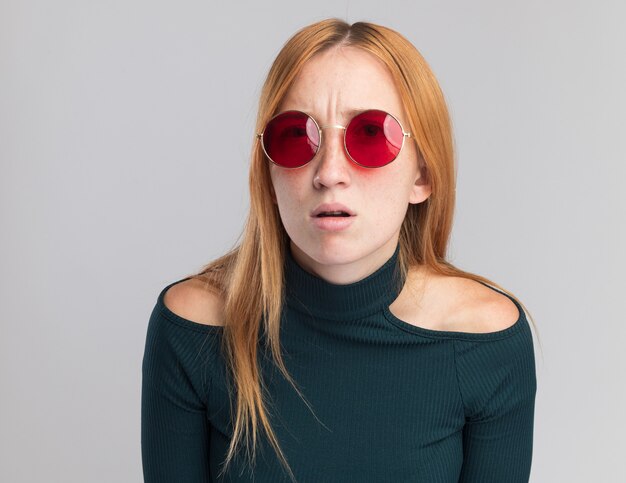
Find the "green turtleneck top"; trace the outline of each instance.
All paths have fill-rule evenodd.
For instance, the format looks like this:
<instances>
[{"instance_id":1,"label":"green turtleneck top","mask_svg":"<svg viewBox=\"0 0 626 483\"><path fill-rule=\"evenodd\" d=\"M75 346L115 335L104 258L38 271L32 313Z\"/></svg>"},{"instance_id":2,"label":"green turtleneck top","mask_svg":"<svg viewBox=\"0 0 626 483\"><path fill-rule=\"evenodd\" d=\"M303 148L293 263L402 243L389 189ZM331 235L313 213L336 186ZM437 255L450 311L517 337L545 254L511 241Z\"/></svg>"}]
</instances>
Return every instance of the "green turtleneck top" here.
<instances>
[{"instance_id":1,"label":"green turtleneck top","mask_svg":"<svg viewBox=\"0 0 626 483\"><path fill-rule=\"evenodd\" d=\"M281 346L288 370L314 411L314 415L270 360L269 354L260 349L259 363L270 397L270 421L298 483L339 482L509 483L528 482L531 467L536 379L533 340L523 309L514 298L520 316L513 326L496 332L480 333L440 331L417 327L395 317L388 308L402 288L397 269L399 245L391 258L373 273L359 281L345 285L332 284L304 270L287 250L285 265L286 296L281 321ZM218 478L232 432L225 364L219 350L223 327L200 324L175 315L163 302L166 289L188 278L167 285L159 294L148 324L142 376L141 439L144 479L149 483L250 482L270 483L290 481L263 432L254 467L246 466L245 451L239 452L224 475Z\"/></svg>"}]
</instances>

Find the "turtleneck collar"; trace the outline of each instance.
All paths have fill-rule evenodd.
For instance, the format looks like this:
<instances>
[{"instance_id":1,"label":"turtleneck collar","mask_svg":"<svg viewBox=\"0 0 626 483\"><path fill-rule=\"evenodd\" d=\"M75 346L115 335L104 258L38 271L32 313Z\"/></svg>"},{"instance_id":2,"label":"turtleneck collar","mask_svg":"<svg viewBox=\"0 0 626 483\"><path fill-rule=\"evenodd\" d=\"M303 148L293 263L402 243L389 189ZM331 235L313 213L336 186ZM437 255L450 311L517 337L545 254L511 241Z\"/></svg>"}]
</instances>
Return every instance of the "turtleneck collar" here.
<instances>
[{"instance_id":1,"label":"turtleneck collar","mask_svg":"<svg viewBox=\"0 0 626 483\"><path fill-rule=\"evenodd\" d=\"M355 320L377 312L389 306L397 297L401 289L398 261L399 247L399 242L392 256L381 266L368 276L356 282L347 284L335 284L327 281L303 269L293 257L288 245L285 258L285 288L286 298L285 303L292 308L310 315L328 320Z\"/></svg>"}]
</instances>

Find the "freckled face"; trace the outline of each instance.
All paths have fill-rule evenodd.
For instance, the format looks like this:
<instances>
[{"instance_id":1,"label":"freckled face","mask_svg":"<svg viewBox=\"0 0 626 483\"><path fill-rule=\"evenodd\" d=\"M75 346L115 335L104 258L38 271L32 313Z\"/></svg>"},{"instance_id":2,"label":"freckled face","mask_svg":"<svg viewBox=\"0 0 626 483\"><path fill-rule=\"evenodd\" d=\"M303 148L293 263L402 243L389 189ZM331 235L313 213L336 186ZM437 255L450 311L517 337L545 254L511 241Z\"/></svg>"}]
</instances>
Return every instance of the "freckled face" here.
<instances>
[{"instance_id":1,"label":"freckled face","mask_svg":"<svg viewBox=\"0 0 626 483\"><path fill-rule=\"evenodd\" d=\"M314 159L304 166L296 169L286 169L269 162L274 200L277 204L281 219L290 240L291 251L294 257L302 266L334 283L348 283L362 278L383 264L393 253L398 241L400 228L410 203L420 203L430 195L430 186L426 183L425 172L420 172L416 147L412 138L406 137L400 154L393 162L380 168L364 168L354 163L346 153L343 142L344 129L323 128L321 146ZM409 130L402 104L390 73L382 62L369 53L353 47L343 47L318 54L308 61L281 103L277 112L294 109L303 111L312 116L320 126L337 125L347 126L351 116L345 113L352 109L381 109L395 116L403 126L405 131ZM349 228L339 231L320 230L310 215L319 204L340 202L356 213Z\"/></svg>"}]
</instances>

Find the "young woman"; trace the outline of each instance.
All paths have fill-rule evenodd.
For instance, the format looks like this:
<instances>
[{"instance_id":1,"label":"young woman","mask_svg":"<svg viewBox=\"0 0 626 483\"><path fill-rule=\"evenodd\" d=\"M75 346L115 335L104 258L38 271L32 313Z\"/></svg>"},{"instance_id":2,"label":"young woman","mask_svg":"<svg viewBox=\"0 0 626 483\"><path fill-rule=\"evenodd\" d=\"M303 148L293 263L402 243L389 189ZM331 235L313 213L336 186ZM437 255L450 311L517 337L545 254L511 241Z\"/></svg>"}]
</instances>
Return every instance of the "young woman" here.
<instances>
[{"instance_id":1,"label":"young woman","mask_svg":"<svg viewBox=\"0 0 626 483\"><path fill-rule=\"evenodd\" d=\"M328 19L303 28L287 42L272 65L261 94L249 180L251 205L241 244L197 273L164 287L150 318L143 364L142 415L142 451L146 482L256 481L261 482L528 482L531 465L536 377L532 334L522 303L489 279L460 270L446 260L455 200L455 169L450 121L443 95L430 68L415 47L397 32L376 24Z\"/></svg>"}]
</instances>

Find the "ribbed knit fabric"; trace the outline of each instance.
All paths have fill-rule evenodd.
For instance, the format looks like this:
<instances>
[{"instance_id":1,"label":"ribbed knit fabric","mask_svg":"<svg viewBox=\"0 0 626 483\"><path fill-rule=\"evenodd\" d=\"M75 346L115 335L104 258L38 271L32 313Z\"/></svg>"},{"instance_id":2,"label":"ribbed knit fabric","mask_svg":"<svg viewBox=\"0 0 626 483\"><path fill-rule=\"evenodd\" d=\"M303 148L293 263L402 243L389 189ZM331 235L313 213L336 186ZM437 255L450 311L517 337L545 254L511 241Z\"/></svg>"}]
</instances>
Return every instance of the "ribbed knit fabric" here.
<instances>
[{"instance_id":1,"label":"ribbed knit fabric","mask_svg":"<svg viewBox=\"0 0 626 483\"><path fill-rule=\"evenodd\" d=\"M396 273L399 245L391 258L367 278L347 285L334 285L302 269L288 252L285 262L286 296L281 322L281 342L286 366L313 409L314 415L261 350L259 359L270 396L270 416L283 451L299 483L336 482L512 483L528 481L531 468L536 381L533 339L522 307L513 299L521 315L513 326L497 332L477 333L439 331L416 327L395 317L389 309L404 283ZM232 432L225 365L220 353L221 327L198 324L174 314L162 303L166 290L184 278L163 288L149 320L143 365L142 408L142 458L146 483L196 483L212 481L276 483L290 481L263 432L255 467L246 467L243 451L233 460L225 476L218 478Z\"/></svg>"}]
</instances>

